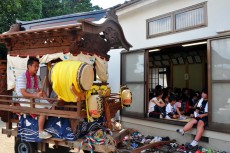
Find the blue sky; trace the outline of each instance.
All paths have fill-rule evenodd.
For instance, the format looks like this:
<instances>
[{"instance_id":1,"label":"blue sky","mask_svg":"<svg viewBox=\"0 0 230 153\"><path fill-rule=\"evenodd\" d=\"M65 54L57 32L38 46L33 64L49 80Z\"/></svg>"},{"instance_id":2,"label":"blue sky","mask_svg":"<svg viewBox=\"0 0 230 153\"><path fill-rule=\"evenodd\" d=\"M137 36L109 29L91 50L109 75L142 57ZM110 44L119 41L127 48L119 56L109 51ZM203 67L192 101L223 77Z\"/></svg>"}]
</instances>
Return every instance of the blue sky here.
<instances>
[{"instance_id":1,"label":"blue sky","mask_svg":"<svg viewBox=\"0 0 230 153\"><path fill-rule=\"evenodd\" d=\"M103 8L104 9L114 6L118 4L121 4L125 2L125 0L91 0L91 2L93 5L97 5Z\"/></svg>"}]
</instances>

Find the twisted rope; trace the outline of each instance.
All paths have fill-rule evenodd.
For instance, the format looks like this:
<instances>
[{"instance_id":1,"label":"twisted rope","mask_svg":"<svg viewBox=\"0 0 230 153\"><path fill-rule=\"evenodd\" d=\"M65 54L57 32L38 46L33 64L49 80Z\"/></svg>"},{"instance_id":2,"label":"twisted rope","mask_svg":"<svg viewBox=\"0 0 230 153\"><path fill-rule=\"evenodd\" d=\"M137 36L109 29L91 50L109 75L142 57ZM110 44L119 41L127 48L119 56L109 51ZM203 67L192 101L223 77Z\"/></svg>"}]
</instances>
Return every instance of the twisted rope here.
<instances>
[{"instance_id":1,"label":"twisted rope","mask_svg":"<svg viewBox=\"0 0 230 153\"><path fill-rule=\"evenodd\" d=\"M90 149L90 152L93 153L94 153L94 150L93 145L95 144L102 145L112 143L114 146L115 144L115 142L111 136L112 136L112 131L109 129L100 129L98 130L89 132L85 137L85 139L83 139L79 145L78 150L77 148L77 153L79 153L82 148L82 146L86 143L87 143Z\"/></svg>"}]
</instances>

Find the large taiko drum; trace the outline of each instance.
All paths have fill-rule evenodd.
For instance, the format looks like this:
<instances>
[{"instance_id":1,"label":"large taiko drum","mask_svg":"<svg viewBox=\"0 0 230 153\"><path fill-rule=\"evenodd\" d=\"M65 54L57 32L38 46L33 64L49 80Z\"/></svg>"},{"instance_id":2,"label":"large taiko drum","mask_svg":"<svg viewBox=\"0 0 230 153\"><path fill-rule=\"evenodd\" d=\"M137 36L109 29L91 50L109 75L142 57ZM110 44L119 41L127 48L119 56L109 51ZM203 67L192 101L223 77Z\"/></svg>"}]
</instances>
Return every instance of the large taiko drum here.
<instances>
[{"instance_id":1,"label":"large taiko drum","mask_svg":"<svg viewBox=\"0 0 230 153\"><path fill-rule=\"evenodd\" d=\"M76 92L79 93L89 90L92 87L94 79L94 75L93 66L79 61L63 61L54 65L54 66L50 71L52 85L53 89L58 96L60 98L67 102L75 102L76 100Z\"/></svg>"},{"instance_id":2,"label":"large taiko drum","mask_svg":"<svg viewBox=\"0 0 230 153\"><path fill-rule=\"evenodd\" d=\"M78 75L77 79L79 87L82 91L86 91L90 89L92 87L94 79L94 75L93 66L92 66L88 64L85 63L81 65L78 70L78 74L77 77Z\"/></svg>"}]
</instances>

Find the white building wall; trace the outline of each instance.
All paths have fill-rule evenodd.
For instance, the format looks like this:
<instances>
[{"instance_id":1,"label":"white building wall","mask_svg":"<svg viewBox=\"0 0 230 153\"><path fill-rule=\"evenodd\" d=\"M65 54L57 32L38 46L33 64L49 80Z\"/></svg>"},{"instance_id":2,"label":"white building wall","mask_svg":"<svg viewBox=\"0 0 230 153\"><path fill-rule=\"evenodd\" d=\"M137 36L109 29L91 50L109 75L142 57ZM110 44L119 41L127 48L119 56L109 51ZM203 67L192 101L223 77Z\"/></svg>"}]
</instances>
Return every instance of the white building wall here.
<instances>
[{"instance_id":1,"label":"white building wall","mask_svg":"<svg viewBox=\"0 0 230 153\"><path fill-rule=\"evenodd\" d=\"M111 92L114 93L118 93L120 88L120 55L121 49L113 49L108 52L109 56L110 54L110 59L108 63L108 72L109 76L108 81L109 85L111 88Z\"/></svg>"},{"instance_id":2,"label":"white building wall","mask_svg":"<svg viewBox=\"0 0 230 153\"><path fill-rule=\"evenodd\" d=\"M210 37L218 35L217 32L230 30L230 20L228 20L228 16L230 7L230 0L143 0L136 5L127 7L123 11L122 9L117 11L118 18L121 25L123 29L125 36L128 41L134 47L130 50L135 50L139 49L176 43L178 42L182 42ZM165 14L188 7L203 2L207 2L208 26L204 27L187 31L166 35L154 38L146 39L146 20L157 16ZM124 117L122 117L122 126L129 128L135 128L141 132L146 135L151 135L169 136L175 139L180 143L190 142L192 139L192 135L195 135L196 130L194 129L183 137L177 134L175 130L183 127L169 124L165 124L151 121L140 120ZM205 130L204 136L209 137L209 143L201 143L201 145L209 147L213 149L230 151L230 134L216 132ZM110 74L109 82L112 88L116 90L118 89L118 85L120 82L120 67L118 64L118 60L120 64L120 53L116 52L110 52L111 58L109 62L109 76Z\"/></svg>"},{"instance_id":3,"label":"white building wall","mask_svg":"<svg viewBox=\"0 0 230 153\"><path fill-rule=\"evenodd\" d=\"M144 6L140 6L138 9L132 10L132 6L128 9L126 11L118 10L117 13L120 23L124 31L127 40L133 45L133 49L138 49L142 48L151 47L179 42L192 40L217 35L217 31L230 30L230 21L227 16L229 15L230 1L228 0L183 0L156 0L151 4L147 4ZM208 21L208 26L192 30L166 35L154 38L146 39L146 20L154 17L172 12L178 10L197 4L201 3L207 1ZM146 0L149 1L154 1L152 0Z\"/></svg>"}]
</instances>

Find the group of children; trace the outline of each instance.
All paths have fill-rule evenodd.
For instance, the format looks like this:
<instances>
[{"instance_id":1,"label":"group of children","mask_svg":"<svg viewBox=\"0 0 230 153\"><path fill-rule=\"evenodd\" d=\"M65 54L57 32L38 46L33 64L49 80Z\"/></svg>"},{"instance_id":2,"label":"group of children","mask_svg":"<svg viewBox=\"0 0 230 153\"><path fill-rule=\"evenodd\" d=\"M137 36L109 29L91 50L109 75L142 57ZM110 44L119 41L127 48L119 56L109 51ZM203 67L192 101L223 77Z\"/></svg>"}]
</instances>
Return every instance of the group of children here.
<instances>
[{"instance_id":1,"label":"group of children","mask_svg":"<svg viewBox=\"0 0 230 153\"><path fill-rule=\"evenodd\" d=\"M161 117L169 119L182 119L180 120L186 119L183 115L190 116L190 114L193 114L194 109L197 104L199 95L199 93L194 93L194 95L190 97L190 96L187 89L184 89L182 93L178 92L176 93L171 91L171 88L166 88L164 89L158 88L162 86L157 86L155 92L155 96L149 102L149 109L148 111L149 117L157 118L161 118Z\"/></svg>"},{"instance_id":2,"label":"group of children","mask_svg":"<svg viewBox=\"0 0 230 153\"><path fill-rule=\"evenodd\" d=\"M187 118L183 115L187 115L193 118L181 129L179 129L175 130L183 135L185 135L183 134L191 129L192 129L193 125L197 124L197 132L195 138L190 144L191 147L194 147L198 145L198 142L203 134L204 130L208 123L208 93L207 89L203 89L201 95L201 97L199 97L199 92L194 92L190 94L188 89L183 89L181 93L181 95L178 91L177 93L173 93L170 88L166 88L165 92L163 92L163 89L158 85L155 89L155 96L149 102L148 113L149 117L158 118L175 119L179 119L183 120Z\"/></svg>"}]
</instances>

